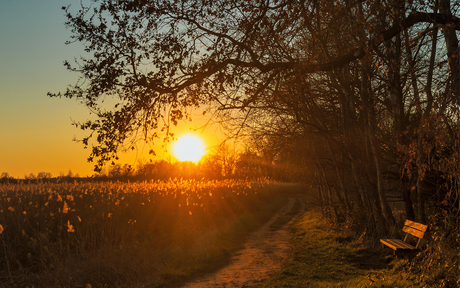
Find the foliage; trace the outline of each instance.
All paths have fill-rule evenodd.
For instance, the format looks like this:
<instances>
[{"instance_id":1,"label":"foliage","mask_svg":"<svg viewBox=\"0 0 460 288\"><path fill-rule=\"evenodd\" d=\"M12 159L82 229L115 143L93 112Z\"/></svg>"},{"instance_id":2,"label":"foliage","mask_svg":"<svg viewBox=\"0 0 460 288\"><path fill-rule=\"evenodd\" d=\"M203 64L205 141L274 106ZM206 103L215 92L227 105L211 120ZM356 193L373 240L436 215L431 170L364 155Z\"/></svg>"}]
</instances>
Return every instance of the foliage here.
<instances>
[{"instance_id":1,"label":"foliage","mask_svg":"<svg viewBox=\"0 0 460 288\"><path fill-rule=\"evenodd\" d=\"M453 211L446 212L445 207L451 205L446 205L438 210L438 212L431 215L430 218L429 236L427 242L426 248L415 257L408 266L408 271L416 275L417 280L433 287L458 287L460 284L460 261L459 257L460 237L460 225L458 208ZM446 201L450 200L450 197L447 197Z\"/></svg>"}]
</instances>

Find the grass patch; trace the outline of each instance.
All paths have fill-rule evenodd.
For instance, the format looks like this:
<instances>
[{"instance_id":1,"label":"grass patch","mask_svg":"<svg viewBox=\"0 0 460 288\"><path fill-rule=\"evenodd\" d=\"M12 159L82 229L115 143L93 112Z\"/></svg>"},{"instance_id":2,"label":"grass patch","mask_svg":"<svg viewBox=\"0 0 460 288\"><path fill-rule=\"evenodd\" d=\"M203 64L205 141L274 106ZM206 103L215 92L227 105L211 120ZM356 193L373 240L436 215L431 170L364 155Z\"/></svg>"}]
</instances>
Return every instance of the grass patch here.
<instances>
[{"instance_id":1,"label":"grass patch","mask_svg":"<svg viewBox=\"0 0 460 288\"><path fill-rule=\"evenodd\" d=\"M413 276L405 270L409 260L395 258L379 250L374 250L366 247L352 238L330 229L328 224L322 220L317 211L310 210L296 220L292 227L294 248L292 257L275 276L265 282L263 287L424 287L424 283L415 283Z\"/></svg>"}]
</instances>

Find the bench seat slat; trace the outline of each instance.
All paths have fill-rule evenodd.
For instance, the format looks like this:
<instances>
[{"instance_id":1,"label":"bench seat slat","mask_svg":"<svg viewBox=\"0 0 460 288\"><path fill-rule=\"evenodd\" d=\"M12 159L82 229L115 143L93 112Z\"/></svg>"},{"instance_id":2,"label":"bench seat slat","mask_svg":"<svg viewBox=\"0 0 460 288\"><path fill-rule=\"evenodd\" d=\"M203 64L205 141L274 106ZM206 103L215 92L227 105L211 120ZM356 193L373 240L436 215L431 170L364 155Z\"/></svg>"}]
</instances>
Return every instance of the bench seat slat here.
<instances>
[{"instance_id":1,"label":"bench seat slat","mask_svg":"<svg viewBox=\"0 0 460 288\"><path fill-rule=\"evenodd\" d=\"M404 249L409 250L413 250L417 249L417 248L401 240L397 239L380 239L380 242L385 245L393 249L393 250Z\"/></svg>"}]
</instances>

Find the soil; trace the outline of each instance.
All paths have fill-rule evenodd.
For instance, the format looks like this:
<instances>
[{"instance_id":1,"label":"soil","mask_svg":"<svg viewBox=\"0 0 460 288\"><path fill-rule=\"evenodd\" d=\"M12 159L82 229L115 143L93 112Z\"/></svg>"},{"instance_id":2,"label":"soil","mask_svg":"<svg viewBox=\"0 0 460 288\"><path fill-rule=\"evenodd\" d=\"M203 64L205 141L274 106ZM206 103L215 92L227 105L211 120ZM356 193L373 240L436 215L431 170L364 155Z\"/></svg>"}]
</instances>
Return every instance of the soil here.
<instances>
[{"instance_id":1,"label":"soil","mask_svg":"<svg viewBox=\"0 0 460 288\"><path fill-rule=\"evenodd\" d=\"M290 224L296 216L289 222L275 230L271 227L272 223L276 221L278 217L287 213L292 209L297 198L302 204L301 213L305 206L301 198L294 197L290 197L288 203L261 228L250 235L243 249L239 251L232 257L229 265L219 270L214 273L205 275L181 287L187 288L204 287L257 287L261 285L263 281L269 278L281 269L281 265L290 257L292 249L291 236L289 229Z\"/></svg>"}]
</instances>

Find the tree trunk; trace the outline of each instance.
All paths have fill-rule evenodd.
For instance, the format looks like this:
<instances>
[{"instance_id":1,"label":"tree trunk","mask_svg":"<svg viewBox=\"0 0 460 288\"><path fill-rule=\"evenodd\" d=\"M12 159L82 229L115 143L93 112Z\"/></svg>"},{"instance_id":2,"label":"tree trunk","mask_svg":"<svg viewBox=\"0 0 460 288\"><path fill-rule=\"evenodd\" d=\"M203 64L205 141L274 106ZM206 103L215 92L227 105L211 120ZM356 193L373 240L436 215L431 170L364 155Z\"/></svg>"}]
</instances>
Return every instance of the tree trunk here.
<instances>
[{"instance_id":1,"label":"tree trunk","mask_svg":"<svg viewBox=\"0 0 460 288\"><path fill-rule=\"evenodd\" d=\"M406 54L408 58L408 63L410 71L412 85L416 107L416 112L418 115L422 115L421 105L420 100L420 93L418 87L418 81L414 66L414 61L412 55L412 51L410 45L410 41L407 29L403 31L405 39ZM434 33L430 64L427 80L427 88L426 90L428 102L427 106L427 110L430 110L433 97L432 96L431 89L432 75L436 50L437 29L435 29ZM411 198L411 190L406 187L403 187L403 198L405 206L406 218L410 220L415 221L415 215ZM425 203L420 203L424 198L417 197L417 201L419 203L419 207L423 207ZM401 137L402 137L399 133L397 137L399 143L401 143ZM416 194L419 196L419 193Z\"/></svg>"},{"instance_id":2,"label":"tree trunk","mask_svg":"<svg viewBox=\"0 0 460 288\"><path fill-rule=\"evenodd\" d=\"M418 222L425 224L427 223L425 207L427 186L427 182L425 179L425 171L423 167L427 157L426 152L423 148L424 147L423 143L425 136L425 134L422 127L424 118L419 125L421 126L420 130L421 130L418 136L418 151L417 164L416 162L417 168L417 203L418 205L417 210Z\"/></svg>"},{"instance_id":3,"label":"tree trunk","mask_svg":"<svg viewBox=\"0 0 460 288\"><path fill-rule=\"evenodd\" d=\"M373 163L373 171L368 174L375 179L377 191L377 196L372 191L372 199L375 204L374 213L376 220L376 224L379 233L385 233L385 226L381 220L382 214L387 224L394 227L395 221L387 201L384 190L383 175L381 168L380 153L379 154L380 148L375 135L375 121L374 102L371 91L372 91L370 80L370 73L366 62L363 61L360 66L361 74L361 96L363 100L364 107L363 116L363 131L362 135L363 143L366 148L367 156L369 163Z\"/></svg>"},{"instance_id":4,"label":"tree trunk","mask_svg":"<svg viewBox=\"0 0 460 288\"><path fill-rule=\"evenodd\" d=\"M404 187L403 194L403 199L405 206L406 218L409 220L415 221L415 213L413 208L413 204L411 198L411 190Z\"/></svg>"},{"instance_id":5,"label":"tree trunk","mask_svg":"<svg viewBox=\"0 0 460 288\"><path fill-rule=\"evenodd\" d=\"M447 58L449 66L450 74L452 82L452 95L458 102L456 103L460 104L460 64L459 43L458 39L456 35L456 31L451 27L449 25L445 25L443 31L442 29L446 42ZM450 19L452 18L451 5L450 0L439 0L440 8L439 13L444 15L446 18Z\"/></svg>"},{"instance_id":6,"label":"tree trunk","mask_svg":"<svg viewBox=\"0 0 460 288\"><path fill-rule=\"evenodd\" d=\"M351 163L351 171L353 178L353 182L360 196L361 202L360 208L359 215L364 222L365 227L364 228L366 233L376 236L376 237L384 231L384 226L382 220L381 210L371 198L370 200L368 193L363 185L359 180L360 178L356 167L352 161Z\"/></svg>"},{"instance_id":7,"label":"tree trunk","mask_svg":"<svg viewBox=\"0 0 460 288\"><path fill-rule=\"evenodd\" d=\"M418 205L417 210L418 218L418 222L425 224L427 223L425 208L426 199L425 194L426 196L425 187L425 181L419 178L417 180L417 199Z\"/></svg>"},{"instance_id":8,"label":"tree trunk","mask_svg":"<svg viewBox=\"0 0 460 288\"><path fill-rule=\"evenodd\" d=\"M372 132L372 129L369 129L369 138L371 150L376 171L375 170L377 183L377 191L382 211L384 217L388 225L393 226L395 225L395 221L390 208L388 202L386 198L383 180L383 175L381 167L380 155L379 150L380 150L376 139Z\"/></svg>"},{"instance_id":9,"label":"tree trunk","mask_svg":"<svg viewBox=\"0 0 460 288\"><path fill-rule=\"evenodd\" d=\"M325 193L323 187L321 177L321 176L317 174L319 173L318 168L317 168L315 172L315 180L318 191L318 196L320 203L321 211L323 216L326 216L325 205L326 207L326 202L327 202Z\"/></svg>"},{"instance_id":10,"label":"tree trunk","mask_svg":"<svg viewBox=\"0 0 460 288\"><path fill-rule=\"evenodd\" d=\"M325 195L328 200L328 206L334 213L335 218L336 216L336 220L340 222L341 218L335 206L333 198L331 189L327 180L326 174L324 168L319 160L318 155L318 154L314 145L313 146L313 151L315 155L314 157L317 170L320 174L322 181L324 184L323 186L326 191ZM338 196L339 200L340 202L340 196L339 198Z\"/></svg>"},{"instance_id":11,"label":"tree trunk","mask_svg":"<svg viewBox=\"0 0 460 288\"><path fill-rule=\"evenodd\" d=\"M352 210L347 196L343 182L343 175L340 173L337 161L330 144L327 140L327 144L331 157L335 170L337 176L336 176L339 182L339 190L341 191L337 191L337 194L341 202L345 205L349 212Z\"/></svg>"}]
</instances>

